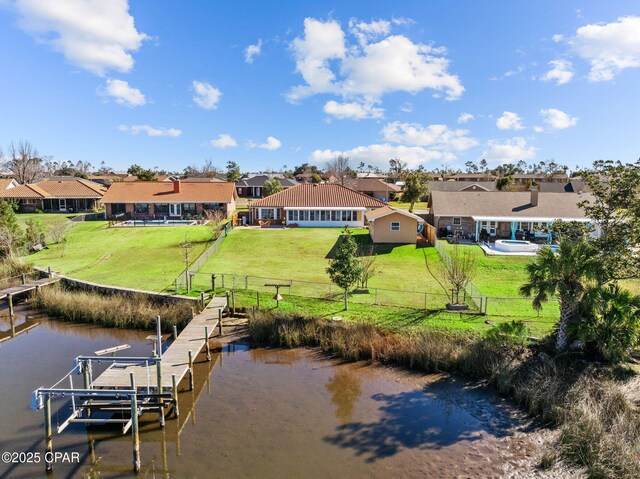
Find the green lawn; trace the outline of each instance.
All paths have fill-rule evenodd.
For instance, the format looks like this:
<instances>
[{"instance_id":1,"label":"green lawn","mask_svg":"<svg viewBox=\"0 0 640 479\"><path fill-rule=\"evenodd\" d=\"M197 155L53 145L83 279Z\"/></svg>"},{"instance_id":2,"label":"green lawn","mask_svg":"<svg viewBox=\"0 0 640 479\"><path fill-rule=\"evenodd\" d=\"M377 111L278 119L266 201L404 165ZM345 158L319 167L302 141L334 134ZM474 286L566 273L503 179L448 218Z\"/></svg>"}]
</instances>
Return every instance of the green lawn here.
<instances>
[{"instance_id":1,"label":"green lawn","mask_svg":"<svg viewBox=\"0 0 640 479\"><path fill-rule=\"evenodd\" d=\"M54 226L63 223L71 223L70 218L76 215L67 213L66 214L58 213L19 213L15 215L19 223L23 228L29 219L37 220L47 227Z\"/></svg>"},{"instance_id":2,"label":"green lawn","mask_svg":"<svg viewBox=\"0 0 640 479\"><path fill-rule=\"evenodd\" d=\"M217 253L213 255L200 271L202 273L224 273L243 274L278 279L290 279L328 283L330 279L326 271L331 251L335 245L342 230L337 228L301 228L297 229L234 229L224 241ZM445 292L440 283L443 265L435 248L418 248L414 245L401 245L395 246L377 245L376 250L376 269L379 273L369 281L369 287L416 291ZM352 232L358 243L366 247L372 244L366 229L357 229Z\"/></svg>"},{"instance_id":3,"label":"green lawn","mask_svg":"<svg viewBox=\"0 0 640 479\"><path fill-rule=\"evenodd\" d=\"M191 259L195 259L205 248L210 237L210 229L204 226L108 228L107 222L101 221L77 222L69 232L66 244L55 244L40 252L27 256L25 260L37 266L46 268L50 266L54 270L73 277L101 283L151 290L161 290L171 284L174 278L184 270L184 256L179 245L187 236L193 247L190 253Z\"/></svg>"},{"instance_id":4,"label":"green lawn","mask_svg":"<svg viewBox=\"0 0 640 479\"><path fill-rule=\"evenodd\" d=\"M410 207L410 203L406 202L396 201L390 201L388 204L393 207L396 208L404 209L408 210ZM428 203L426 202L417 202L415 203L414 204L414 210L427 210L428 208Z\"/></svg>"}]
</instances>

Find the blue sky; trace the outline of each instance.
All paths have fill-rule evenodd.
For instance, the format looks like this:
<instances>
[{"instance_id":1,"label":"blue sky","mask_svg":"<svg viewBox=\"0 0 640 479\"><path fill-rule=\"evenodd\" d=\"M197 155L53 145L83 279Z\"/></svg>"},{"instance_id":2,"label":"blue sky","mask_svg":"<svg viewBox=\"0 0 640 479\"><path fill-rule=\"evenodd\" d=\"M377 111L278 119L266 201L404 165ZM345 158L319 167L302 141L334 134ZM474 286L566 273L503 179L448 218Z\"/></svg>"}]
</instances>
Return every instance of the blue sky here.
<instances>
[{"instance_id":1,"label":"blue sky","mask_svg":"<svg viewBox=\"0 0 640 479\"><path fill-rule=\"evenodd\" d=\"M59 160L88 161L98 167L102 161L120 171L133 163L175 171L210 160L222 167L229 160L237 161L245 172L310 162L322 166L337 153L347 154L353 162L385 167L392 156L427 168L463 166L466 161L485 158L491 163L551 160L574 167L600 159L634 161L639 155L637 113L640 109L640 4L635 1L539 1L267 2L199 2L102 0L0 0L0 59L4 68L0 80L0 147L13 140L28 139L44 154Z\"/></svg>"}]
</instances>

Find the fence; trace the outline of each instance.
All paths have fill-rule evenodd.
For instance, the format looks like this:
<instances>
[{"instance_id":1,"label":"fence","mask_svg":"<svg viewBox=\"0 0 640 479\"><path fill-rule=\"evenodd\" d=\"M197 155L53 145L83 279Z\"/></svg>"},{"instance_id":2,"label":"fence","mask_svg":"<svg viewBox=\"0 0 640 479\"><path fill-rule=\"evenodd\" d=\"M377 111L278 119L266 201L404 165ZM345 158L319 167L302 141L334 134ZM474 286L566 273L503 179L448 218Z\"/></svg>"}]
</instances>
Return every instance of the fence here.
<instances>
[{"instance_id":1,"label":"fence","mask_svg":"<svg viewBox=\"0 0 640 479\"><path fill-rule=\"evenodd\" d=\"M195 272L199 271L213 254L218 251L220 246L228 234L229 230L233 228L232 222L225 223L225 225L219 237L192 262L189 265L188 269L181 272L175 279L173 283L173 286L176 292L182 289L187 289L187 272L192 278L195 274ZM190 289L194 288L190 284Z\"/></svg>"},{"instance_id":2,"label":"fence","mask_svg":"<svg viewBox=\"0 0 640 479\"><path fill-rule=\"evenodd\" d=\"M275 288L266 284L284 284L289 285L280 289L280 293L284 296L289 295L334 301L338 302L343 300L344 291L333 283L253 276L238 274L228 274L192 273L191 286L193 290L206 291L221 288L232 290L244 290L275 295ZM371 288L364 290L355 289L350 296L350 303L402 307L415 309L436 310L442 310L451 299L448 294L422 291L415 291L397 290L382 288ZM480 312L479 306L474 308L473 304L484 305L484 298L472 298L470 307L472 312Z\"/></svg>"},{"instance_id":3,"label":"fence","mask_svg":"<svg viewBox=\"0 0 640 479\"><path fill-rule=\"evenodd\" d=\"M482 313L487 314L487 298L473 282L470 281L465 285L463 294L465 297L465 304L469 301L473 301L477 304L472 305ZM454 267L454 263L451 257L440 240L435 239L434 244L446 268L450 270Z\"/></svg>"}]
</instances>

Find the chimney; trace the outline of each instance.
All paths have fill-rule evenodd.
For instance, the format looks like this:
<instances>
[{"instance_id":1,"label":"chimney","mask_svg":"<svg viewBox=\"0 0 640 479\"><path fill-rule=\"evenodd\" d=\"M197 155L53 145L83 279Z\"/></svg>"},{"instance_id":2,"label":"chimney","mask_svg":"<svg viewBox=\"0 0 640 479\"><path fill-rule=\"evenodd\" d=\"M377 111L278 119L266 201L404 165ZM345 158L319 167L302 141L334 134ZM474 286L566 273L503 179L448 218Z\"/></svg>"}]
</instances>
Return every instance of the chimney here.
<instances>
[{"instance_id":1,"label":"chimney","mask_svg":"<svg viewBox=\"0 0 640 479\"><path fill-rule=\"evenodd\" d=\"M538 197L539 193L537 189L535 188L531 188L530 193L531 193L530 202L531 206L537 206L538 204Z\"/></svg>"},{"instance_id":2,"label":"chimney","mask_svg":"<svg viewBox=\"0 0 640 479\"><path fill-rule=\"evenodd\" d=\"M180 181L179 179L175 179L174 181L173 179L173 192L176 193L180 193Z\"/></svg>"}]
</instances>

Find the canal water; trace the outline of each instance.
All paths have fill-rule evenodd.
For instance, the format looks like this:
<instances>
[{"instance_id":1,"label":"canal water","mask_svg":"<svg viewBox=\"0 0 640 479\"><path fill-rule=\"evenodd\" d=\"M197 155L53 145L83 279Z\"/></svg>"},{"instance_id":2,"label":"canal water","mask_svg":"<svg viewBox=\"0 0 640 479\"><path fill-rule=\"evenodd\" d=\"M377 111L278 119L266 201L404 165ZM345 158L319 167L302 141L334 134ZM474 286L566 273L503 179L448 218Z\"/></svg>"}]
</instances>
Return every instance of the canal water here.
<instances>
[{"instance_id":1,"label":"canal water","mask_svg":"<svg viewBox=\"0 0 640 479\"><path fill-rule=\"evenodd\" d=\"M194 390L179 393L180 418L168 418L164 429L159 428L156 415L145 415L141 422L141 477L192 478L217 477L249 478L402 477L500 477L513 471L530 451L526 430L530 425L512 405L486 389L462 380L436 375L415 375L397 369L328 359L315 350L250 349L239 343L230 343L206 362L201 355L197 359ZM43 412L29 409L30 393L40 386L50 386L72 368L74 357L125 343L132 347L120 355L148 355L152 351L145 332L116 330L51 320L22 308L14 325L15 337L11 337L11 326L7 317L0 317L0 356L0 452L44 452ZM131 436L75 424L53 439L54 451L79 453L80 462L55 464L53 477L127 477L132 475ZM44 464L0 464L0 477L22 478L45 477ZM68 416L68 401L64 399L53 402L53 429Z\"/></svg>"}]
</instances>

